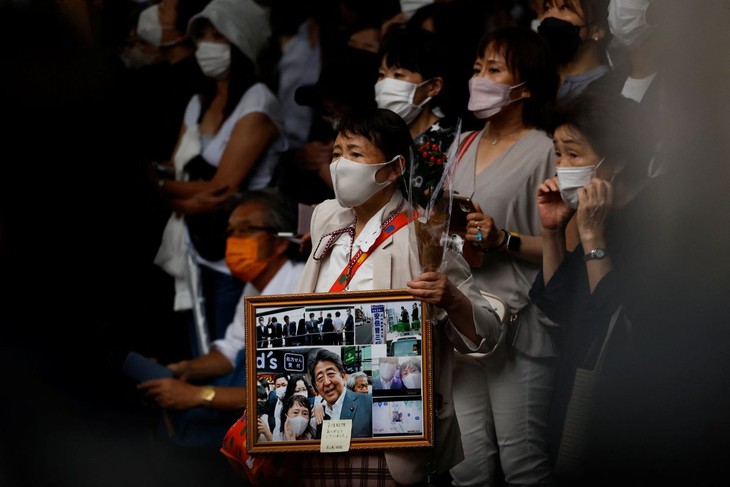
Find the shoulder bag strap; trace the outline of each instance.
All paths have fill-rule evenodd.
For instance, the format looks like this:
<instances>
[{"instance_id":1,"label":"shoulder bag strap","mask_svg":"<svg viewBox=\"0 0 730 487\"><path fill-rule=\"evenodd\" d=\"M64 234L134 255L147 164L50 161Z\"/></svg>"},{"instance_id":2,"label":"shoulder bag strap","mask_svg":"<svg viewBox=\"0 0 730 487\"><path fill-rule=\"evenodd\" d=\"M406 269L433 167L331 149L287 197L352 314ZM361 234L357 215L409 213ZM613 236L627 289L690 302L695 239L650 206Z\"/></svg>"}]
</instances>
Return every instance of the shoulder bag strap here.
<instances>
[{"instance_id":1,"label":"shoulder bag strap","mask_svg":"<svg viewBox=\"0 0 730 487\"><path fill-rule=\"evenodd\" d=\"M458 163L461 159L470 146L474 140L479 134L479 131L474 131L467 134L461 143L455 162Z\"/></svg>"}]
</instances>

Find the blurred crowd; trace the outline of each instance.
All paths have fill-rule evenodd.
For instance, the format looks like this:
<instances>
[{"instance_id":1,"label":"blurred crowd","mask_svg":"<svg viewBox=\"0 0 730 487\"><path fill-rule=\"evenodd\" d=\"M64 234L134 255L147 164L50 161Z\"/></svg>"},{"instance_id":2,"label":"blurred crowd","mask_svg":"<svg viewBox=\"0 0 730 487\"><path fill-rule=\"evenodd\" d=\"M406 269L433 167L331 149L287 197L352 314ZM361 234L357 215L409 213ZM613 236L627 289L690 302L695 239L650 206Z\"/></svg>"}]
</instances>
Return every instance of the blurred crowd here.
<instances>
[{"instance_id":1,"label":"blurred crowd","mask_svg":"<svg viewBox=\"0 0 730 487\"><path fill-rule=\"evenodd\" d=\"M6 324L0 349L6 376L0 485L248 485L219 451L224 435L246 408L244 296L402 288L434 308L434 391L449 404L439 412L435 451L427 460L411 453L363 453L356 464L373 465L384 485L702 485L721 485L723 461L730 452L729 405L728 247L730 100L723 87L729 73L730 4L723 0L376 0L0 0L1 52L6 67L0 82L6 152L0 204L0 259ZM317 439L322 418L343 406L339 398L373 394L372 374L343 372L337 357L323 357L338 368L338 392L331 402L315 372L256 383L262 438ZM452 162L449 190L472 204L438 268L423 267L413 222L397 220L405 206L424 207L434 183L424 171ZM257 348L311 346L323 319L313 316L258 323ZM331 467L296 462L304 485L377 485L350 460L335 456ZM122 371L131 350L168 367L169 378L134 382ZM328 318L333 347L356 343L349 309ZM506 329L483 294L497 295L515 321ZM295 434L284 428L290 409L307 417ZM353 247L369 252L374 256L353 268ZM421 379L421 357L402 372ZM391 223L398 233L380 248L380 236Z\"/></svg>"}]
</instances>

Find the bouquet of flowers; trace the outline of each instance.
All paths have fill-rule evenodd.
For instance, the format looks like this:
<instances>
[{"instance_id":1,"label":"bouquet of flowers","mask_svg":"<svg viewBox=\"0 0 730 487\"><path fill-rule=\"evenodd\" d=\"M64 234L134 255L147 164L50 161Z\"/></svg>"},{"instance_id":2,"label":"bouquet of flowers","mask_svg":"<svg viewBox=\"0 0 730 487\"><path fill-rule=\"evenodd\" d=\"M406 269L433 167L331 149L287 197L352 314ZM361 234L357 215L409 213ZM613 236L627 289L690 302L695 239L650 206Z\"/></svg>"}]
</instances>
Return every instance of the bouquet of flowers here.
<instances>
[{"instance_id":1,"label":"bouquet of flowers","mask_svg":"<svg viewBox=\"0 0 730 487\"><path fill-rule=\"evenodd\" d=\"M451 193L449 189L461 131L461 124L459 120L453 129L442 129L437 124L415 141L416 152L411 159L409 189L410 203L417 213L415 221L419 252L419 260L422 270L426 271L438 269L442 261L448 239L448 228L451 211Z\"/></svg>"}]
</instances>

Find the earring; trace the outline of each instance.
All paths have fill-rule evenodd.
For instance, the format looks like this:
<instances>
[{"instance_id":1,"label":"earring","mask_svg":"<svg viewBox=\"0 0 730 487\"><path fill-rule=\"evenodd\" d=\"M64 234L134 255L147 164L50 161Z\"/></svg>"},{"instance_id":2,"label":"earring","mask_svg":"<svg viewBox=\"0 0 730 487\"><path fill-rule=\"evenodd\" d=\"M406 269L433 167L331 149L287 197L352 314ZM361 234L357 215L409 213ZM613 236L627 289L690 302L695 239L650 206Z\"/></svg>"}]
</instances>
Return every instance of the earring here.
<instances>
[{"instance_id":1,"label":"earring","mask_svg":"<svg viewBox=\"0 0 730 487\"><path fill-rule=\"evenodd\" d=\"M598 36L594 36L593 39L596 43L599 39Z\"/></svg>"}]
</instances>

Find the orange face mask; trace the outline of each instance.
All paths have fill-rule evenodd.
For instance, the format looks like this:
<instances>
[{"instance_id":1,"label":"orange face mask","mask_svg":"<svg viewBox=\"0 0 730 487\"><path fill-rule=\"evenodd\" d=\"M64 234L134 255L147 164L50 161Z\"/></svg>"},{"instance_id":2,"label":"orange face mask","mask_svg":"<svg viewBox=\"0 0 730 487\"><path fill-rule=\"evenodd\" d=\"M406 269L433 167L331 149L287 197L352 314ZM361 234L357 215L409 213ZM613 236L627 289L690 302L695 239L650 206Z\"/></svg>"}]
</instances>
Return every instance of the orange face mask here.
<instances>
[{"instance_id":1,"label":"orange face mask","mask_svg":"<svg viewBox=\"0 0 730 487\"><path fill-rule=\"evenodd\" d=\"M243 281L250 282L262 273L269 263L269 259L259 260L258 250L261 243L265 242L269 237L266 236L262 237L230 237L227 239L226 252L226 263L232 274Z\"/></svg>"}]
</instances>

